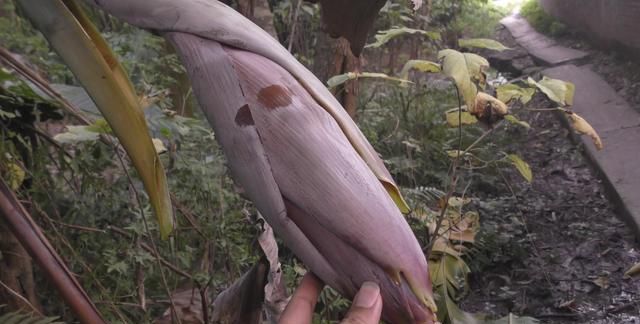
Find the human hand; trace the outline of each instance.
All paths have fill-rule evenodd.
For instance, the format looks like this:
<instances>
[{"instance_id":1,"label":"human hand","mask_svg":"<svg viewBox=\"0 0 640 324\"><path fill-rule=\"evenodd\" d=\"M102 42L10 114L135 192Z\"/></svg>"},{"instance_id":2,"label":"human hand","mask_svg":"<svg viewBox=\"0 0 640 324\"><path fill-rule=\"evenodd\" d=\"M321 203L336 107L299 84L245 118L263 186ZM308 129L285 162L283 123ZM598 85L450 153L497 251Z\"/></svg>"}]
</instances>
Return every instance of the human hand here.
<instances>
[{"instance_id":1,"label":"human hand","mask_svg":"<svg viewBox=\"0 0 640 324\"><path fill-rule=\"evenodd\" d=\"M306 273L301 282L281 316L279 324L310 324L312 321L313 314L317 299L325 284L311 272ZM340 324L378 324L380 320L382 308L382 301L379 286L372 282L365 282L356 295L350 309Z\"/></svg>"}]
</instances>

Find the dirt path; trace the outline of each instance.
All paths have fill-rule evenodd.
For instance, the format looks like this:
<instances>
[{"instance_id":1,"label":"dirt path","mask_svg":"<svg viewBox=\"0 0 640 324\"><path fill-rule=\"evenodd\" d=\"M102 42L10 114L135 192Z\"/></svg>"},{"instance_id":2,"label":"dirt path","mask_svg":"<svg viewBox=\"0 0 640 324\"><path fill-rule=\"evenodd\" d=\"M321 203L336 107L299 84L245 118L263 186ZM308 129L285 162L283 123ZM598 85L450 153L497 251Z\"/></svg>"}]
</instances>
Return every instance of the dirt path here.
<instances>
[{"instance_id":1,"label":"dirt path","mask_svg":"<svg viewBox=\"0 0 640 324\"><path fill-rule=\"evenodd\" d=\"M490 265L474 271L471 281L471 294L463 304L464 309L502 315L509 312L536 317L546 323L640 323L640 280L622 279L627 268L640 259L640 251L630 230L617 217L611 205L604 195L604 189L582 154L580 147L570 141L568 133L553 114L519 114L520 118L531 123L532 129L528 134L509 134L521 140L510 149L521 156L532 166L534 177L532 184L525 183L517 173L508 171L506 176L518 199L493 198L487 197L479 207L485 232L480 240L484 245L479 259L486 258Z\"/></svg>"},{"instance_id":2,"label":"dirt path","mask_svg":"<svg viewBox=\"0 0 640 324\"><path fill-rule=\"evenodd\" d=\"M517 198L507 198L511 192L508 188L494 196L481 198L478 207L482 216L483 231L481 238L482 245L471 263L476 267L471 278L471 293L462 304L466 310L483 312L494 315L504 315L510 312L535 317L546 323L640 323L640 279L623 279L623 273L636 262L640 261L640 247L634 239L633 233L619 218L612 204L605 196L605 188L586 158L582 142L572 142L570 134L554 115L520 111L515 114L532 125L529 132L513 129L509 135L516 139L509 152L520 154L531 166L534 176L532 184L525 183L516 172L508 171L505 177ZM540 70L529 58L515 55L524 71L534 73ZM503 30L495 37L510 47L517 46ZM550 104L538 96L529 106L534 107L546 107Z\"/></svg>"}]
</instances>

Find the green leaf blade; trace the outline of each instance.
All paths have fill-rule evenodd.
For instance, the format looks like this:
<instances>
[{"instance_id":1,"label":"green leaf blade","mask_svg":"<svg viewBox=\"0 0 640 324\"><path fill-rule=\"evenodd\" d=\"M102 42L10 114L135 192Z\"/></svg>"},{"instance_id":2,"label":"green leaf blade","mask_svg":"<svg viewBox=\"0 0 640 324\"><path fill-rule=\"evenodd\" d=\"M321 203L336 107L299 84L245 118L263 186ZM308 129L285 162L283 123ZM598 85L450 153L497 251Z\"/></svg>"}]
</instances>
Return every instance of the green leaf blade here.
<instances>
[{"instance_id":1,"label":"green leaf blade","mask_svg":"<svg viewBox=\"0 0 640 324\"><path fill-rule=\"evenodd\" d=\"M521 157L515 154L508 154L507 157L522 176L527 182L531 183L532 181L533 176L532 171L528 163L524 161Z\"/></svg>"},{"instance_id":2,"label":"green leaf blade","mask_svg":"<svg viewBox=\"0 0 640 324\"><path fill-rule=\"evenodd\" d=\"M497 41L492 39L480 38L474 38L470 39L459 39L457 44L461 47L466 48L482 48L499 51L510 50L511 48L505 46L501 43Z\"/></svg>"}]
</instances>

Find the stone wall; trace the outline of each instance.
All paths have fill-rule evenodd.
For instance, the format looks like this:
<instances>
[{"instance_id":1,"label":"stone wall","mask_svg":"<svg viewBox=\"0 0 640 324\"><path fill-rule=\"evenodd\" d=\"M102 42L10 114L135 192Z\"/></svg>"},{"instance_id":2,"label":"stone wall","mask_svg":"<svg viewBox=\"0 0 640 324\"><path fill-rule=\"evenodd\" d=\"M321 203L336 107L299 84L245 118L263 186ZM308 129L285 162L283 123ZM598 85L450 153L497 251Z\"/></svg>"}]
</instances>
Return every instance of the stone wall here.
<instances>
[{"instance_id":1,"label":"stone wall","mask_svg":"<svg viewBox=\"0 0 640 324\"><path fill-rule=\"evenodd\" d=\"M538 0L546 12L555 17L560 21L573 28L582 31L588 35L593 36L593 40L605 45L621 45L632 50L636 53L640 53L640 0Z\"/></svg>"}]
</instances>

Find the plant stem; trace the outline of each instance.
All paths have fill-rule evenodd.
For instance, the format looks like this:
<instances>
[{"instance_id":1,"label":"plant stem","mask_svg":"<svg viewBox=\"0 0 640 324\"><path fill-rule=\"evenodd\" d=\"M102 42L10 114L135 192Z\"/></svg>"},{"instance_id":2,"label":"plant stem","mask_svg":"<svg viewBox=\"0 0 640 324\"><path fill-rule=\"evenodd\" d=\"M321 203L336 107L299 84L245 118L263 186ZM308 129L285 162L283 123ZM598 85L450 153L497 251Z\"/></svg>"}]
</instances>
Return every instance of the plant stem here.
<instances>
[{"instance_id":1,"label":"plant stem","mask_svg":"<svg viewBox=\"0 0 640 324\"><path fill-rule=\"evenodd\" d=\"M175 318L178 324L182 324L180 317L177 314L176 307L174 303L162 265L163 265L157 246L150 231L145 215L143 207L142 201L139 194L127 169L123 159L118 150L115 150L116 154L126 176L132 189L140 210L140 215L143 221L145 231L149 237L153 251L153 253L159 266L158 270L159 270L161 276L162 282L170 302L170 306L172 314L172 319Z\"/></svg>"}]
</instances>

